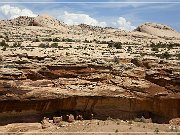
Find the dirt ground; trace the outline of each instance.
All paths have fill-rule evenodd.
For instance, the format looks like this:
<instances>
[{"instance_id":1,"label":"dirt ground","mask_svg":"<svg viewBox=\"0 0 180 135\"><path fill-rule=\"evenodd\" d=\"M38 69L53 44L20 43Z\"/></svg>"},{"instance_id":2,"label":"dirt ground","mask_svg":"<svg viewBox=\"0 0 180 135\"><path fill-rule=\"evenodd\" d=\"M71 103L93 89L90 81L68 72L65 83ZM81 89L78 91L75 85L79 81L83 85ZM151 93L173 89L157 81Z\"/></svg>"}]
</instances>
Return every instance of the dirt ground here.
<instances>
[{"instance_id":1,"label":"dirt ground","mask_svg":"<svg viewBox=\"0 0 180 135\"><path fill-rule=\"evenodd\" d=\"M10 124L3 126L0 127L1 134L34 134L32 135L39 134L60 134L64 135L71 134L69 135L85 134L96 135L101 134L105 135L122 134L126 135L133 134L137 135L148 134L165 134L167 135L171 134L180 135L180 127L176 126L172 126L168 124L164 124L148 123L129 121L125 121L117 119L112 119L110 120L104 120L106 121L100 120L91 120L77 121L70 123L66 122L62 122L58 125L51 124L53 125L49 127L44 129L42 129L41 123L16 123Z\"/></svg>"}]
</instances>

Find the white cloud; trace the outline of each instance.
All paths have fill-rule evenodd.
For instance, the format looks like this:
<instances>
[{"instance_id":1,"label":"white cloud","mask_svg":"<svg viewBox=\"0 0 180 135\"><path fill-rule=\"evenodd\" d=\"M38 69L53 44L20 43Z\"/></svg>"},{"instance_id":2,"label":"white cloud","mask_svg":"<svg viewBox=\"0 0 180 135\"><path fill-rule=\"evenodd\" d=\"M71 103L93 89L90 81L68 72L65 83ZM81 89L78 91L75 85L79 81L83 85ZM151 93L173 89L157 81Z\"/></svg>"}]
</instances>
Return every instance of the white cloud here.
<instances>
[{"instance_id":1,"label":"white cloud","mask_svg":"<svg viewBox=\"0 0 180 135\"><path fill-rule=\"evenodd\" d=\"M35 14L30 10L26 8L22 9L18 8L20 7L15 7L8 5L2 5L4 6L0 6L0 13L1 13L7 17L8 18L12 18L10 19L15 18L19 16L25 16L34 17L38 16Z\"/></svg>"},{"instance_id":2,"label":"white cloud","mask_svg":"<svg viewBox=\"0 0 180 135\"><path fill-rule=\"evenodd\" d=\"M105 27L107 25L106 22L101 22L93 18L86 14L82 14L70 13L66 11L63 12L65 13L61 16L59 16L59 20L60 18L65 23L69 25L74 25L83 24L81 23L90 25L95 26L100 26Z\"/></svg>"},{"instance_id":3,"label":"white cloud","mask_svg":"<svg viewBox=\"0 0 180 135\"><path fill-rule=\"evenodd\" d=\"M132 25L130 21L127 20L123 17L119 17L117 21L117 26L118 24L119 29L126 30L130 30L130 31L136 28L136 27Z\"/></svg>"}]
</instances>

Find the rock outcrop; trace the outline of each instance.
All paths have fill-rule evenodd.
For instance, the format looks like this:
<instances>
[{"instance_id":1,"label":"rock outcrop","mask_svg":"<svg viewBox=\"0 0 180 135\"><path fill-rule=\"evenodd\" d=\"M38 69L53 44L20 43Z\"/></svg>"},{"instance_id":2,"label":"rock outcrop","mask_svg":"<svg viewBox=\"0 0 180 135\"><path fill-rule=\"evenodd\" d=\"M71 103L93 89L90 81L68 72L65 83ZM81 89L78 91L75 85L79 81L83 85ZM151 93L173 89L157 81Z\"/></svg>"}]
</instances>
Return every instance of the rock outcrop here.
<instances>
[{"instance_id":1,"label":"rock outcrop","mask_svg":"<svg viewBox=\"0 0 180 135\"><path fill-rule=\"evenodd\" d=\"M130 63L122 64L124 63L114 64L110 63L102 64L93 63L75 64L77 63L67 64L56 63L56 65L48 65L44 64L41 66L34 69L28 68L25 63L21 64L21 67L14 67L18 70L8 70L8 68L1 68L0 93L0 117L5 117L9 118L10 116L34 114L41 114L41 117L47 113L56 113L62 111L80 111L84 112L89 111L95 113L97 118L103 119L109 117L125 119L132 119L136 117L143 116L148 118L152 118L152 121L161 123L166 122L173 118L180 117L180 108L179 77L176 73L179 72L179 67L171 64L159 64L158 61L148 60L141 60L141 64L137 64L136 60L131 60L134 64ZM146 65L148 61L151 66L147 68ZM6 61L3 62L6 66ZM171 68L171 71L167 70Z\"/></svg>"},{"instance_id":2,"label":"rock outcrop","mask_svg":"<svg viewBox=\"0 0 180 135\"><path fill-rule=\"evenodd\" d=\"M179 54L178 56L180 40L178 40L179 33L166 26L157 24L146 24L137 28L136 32L127 32L116 29L96 27L87 25L71 26L65 26L53 18L48 16L39 16L34 18L22 17L7 21L2 21L0 27L1 36L0 49L1 54L0 61L0 123L24 122L41 121L43 117L47 116L61 118L60 113L68 112L69 121L73 121L75 117L69 114L75 114L79 111L78 119L81 120L84 118L91 119L89 114L94 113L94 118L101 119L107 119L108 117L124 119L144 118L144 120L160 123L167 123L172 119L180 117L180 77ZM45 129L52 124L46 119L42 122ZM155 48L155 43L159 43L158 48Z\"/></svg>"},{"instance_id":3,"label":"rock outcrop","mask_svg":"<svg viewBox=\"0 0 180 135\"><path fill-rule=\"evenodd\" d=\"M63 24L59 21L52 17L47 15L39 15L36 17L20 16L14 19L6 20L2 20L0 21L0 25L4 25L17 26L33 26L48 27L52 28L55 27L53 28L59 27L63 27Z\"/></svg>"},{"instance_id":4,"label":"rock outcrop","mask_svg":"<svg viewBox=\"0 0 180 135\"><path fill-rule=\"evenodd\" d=\"M137 27L134 31L144 32L145 33L158 36L159 37L167 38L171 38L180 39L180 33L175 31L175 30L168 26L162 24L152 23L146 23L142 25Z\"/></svg>"}]
</instances>

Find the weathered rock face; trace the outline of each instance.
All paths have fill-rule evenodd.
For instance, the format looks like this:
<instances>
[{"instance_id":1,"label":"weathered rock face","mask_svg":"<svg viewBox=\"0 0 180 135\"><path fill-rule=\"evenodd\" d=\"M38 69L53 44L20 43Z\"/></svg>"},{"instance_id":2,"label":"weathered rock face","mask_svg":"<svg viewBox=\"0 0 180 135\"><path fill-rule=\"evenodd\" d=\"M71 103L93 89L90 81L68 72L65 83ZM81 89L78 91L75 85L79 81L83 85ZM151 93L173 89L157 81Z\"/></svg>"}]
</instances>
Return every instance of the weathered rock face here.
<instances>
[{"instance_id":1,"label":"weathered rock face","mask_svg":"<svg viewBox=\"0 0 180 135\"><path fill-rule=\"evenodd\" d=\"M180 70L178 57L179 41L177 32L166 26L151 24L146 24L138 28L136 32L128 32L110 28L104 28L91 26L87 25L71 26L66 27L53 18L48 16L39 16L34 18L22 17L7 21L0 22L1 31L2 35L2 39L8 36L9 39L8 44L1 42L0 50L2 57L0 57L0 116L1 122L10 123L11 120L16 122L39 121L46 115L57 115L61 112L74 112L79 111L82 113L93 112L96 118L103 119L109 117L125 119L131 119L143 116L159 123L168 122L170 119L180 117L180 75ZM158 52L154 52L151 46L152 43L161 43L159 50L168 51L172 57L173 61L166 62L165 60L160 61L157 57L148 57L154 55L162 55ZM23 43L17 46L12 43L15 41ZM169 46L163 50L162 45ZM172 39L171 35L177 39L175 40ZM141 57L140 55L146 55L146 57Z\"/></svg>"},{"instance_id":2,"label":"weathered rock face","mask_svg":"<svg viewBox=\"0 0 180 135\"><path fill-rule=\"evenodd\" d=\"M0 21L0 25L8 25L23 26L32 26L33 24L34 17L22 16L16 18L15 19L5 20Z\"/></svg>"},{"instance_id":3,"label":"weathered rock face","mask_svg":"<svg viewBox=\"0 0 180 135\"><path fill-rule=\"evenodd\" d=\"M151 117L154 123L155 122L169 122L167 121L174 117L179 117L179 112L175 108L179 109L179 101L176 99L171 99L159 98L152 100L154 99L144 99L146 100L141 99L129 98L131 99L120 97L94 97L86 96L84 97L72 97L68 98L58 99L35 101L34 100L30 101L15 101L11 102L5 101L1 102L0 109L1 107L1 118L5 117L9 117L13 115L29 115L31 112L31 115L35 114L39 114L42 118L46 113L57 113L61 111L70 111L68 112L77 111L81 111L83 112L90 111L94 113L96 118L104 119L108 117L124 119L132 119L143 115L146 117ZM168 108L173 108L170 110L166 108ZM5 114L2 112L6 112ZM12 113L15 112L17 113Z\"/></svg>"},{"instance_id":4,"label":"weathered rock face","mask_svg":"<svg viewBox=\"0 0 180 135\"><path fill-rule=\"evenodd\" d=\"M177 32L170 27L162 24L150 23L146 23L142 25L136 28L138 29L134 30L137 31L142 32L154 35L161 37L170 38L175 38L179 39L180 37L180 33Z\"/></svg>"},{"instance_id":5,"label":"weathered rock face","mask_svg":"<svg viewBox=\"0 0 180 135\"><path fill-rule=\"evenodd\" d=\"M34 26L49 27L59 27L63 25L59 22L59 21L52 17L47 15L42 15L35 17L21 16L14 19L6 20L4 20L0 21L0 25L5 25L20 26Z\"/></svg>"},{"instance_id":6,"label":"weathered rock face","mask_svg":"<svg viewBox=\"0 0 180 135\"><path fill-rule=\"evenodd\" d=\"M50 27L57 27L62 26L60 22L54 18L50 16L46 15L40 15L42 16L38 16L34 18L34 24L39 25L37 26Z\"/></svg>"},{"instance_id":7,"label":"weathered rock face","mask_svg":"<svg viewBox=\"0 0 180 135\"><path fill-rule=\"evenodd\" d=\"M22 116L35 115L32 120L38 120L48 113L57 113L61 111L79 111L84 112L89 111L95 113L95 117L102 119L109 117L125 119L132 119L136 117L144 116L148 118L152 118L153 122L160 122L158 123L167 122L173 118L180 117L180 95L179 91L180 87L178 82L179 78L179 67L170 63L160 64L154 60L131 60L126 63L104 63L106 64L88 63L78 64L74 63L68 64L56 63L56 65L49 65L44 64L38 67L34 66L34 68L27 68L25 63L22 63L20 67L16 67L16 70L12 70L1 68L0 93L0 117L5 120L12 116L15 117ZM2 63L6 66L6 60Z\"/></svg>"}]
</instances>

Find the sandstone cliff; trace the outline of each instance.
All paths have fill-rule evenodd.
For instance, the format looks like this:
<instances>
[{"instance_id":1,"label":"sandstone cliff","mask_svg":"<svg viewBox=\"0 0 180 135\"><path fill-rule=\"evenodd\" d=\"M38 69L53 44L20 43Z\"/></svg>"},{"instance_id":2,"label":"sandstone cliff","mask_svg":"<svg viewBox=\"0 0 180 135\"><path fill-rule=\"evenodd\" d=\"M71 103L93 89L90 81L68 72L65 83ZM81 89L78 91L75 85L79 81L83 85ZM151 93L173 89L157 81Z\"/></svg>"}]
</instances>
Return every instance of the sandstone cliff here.
<instances>
[{"instance_id":1,"label":"sandstone cliff","mask_svg":"<svg viewBox=\"0 0 180 135\"><path fill-rule=\"evenodd\" d=\"M162 24L150 23L146 23L142 25L138 27L137 27L135 31L137 31L147 33L153 35L160 36L158 37L171 38L180 39L180 33L175 31L175 30L168 26Z\"/></svg>"},{"instance_id":2,"label":"sandstone cliff","mask_svg":"<svg viewBox=\"0 0 180 135\"><path fill-rule=\"evenodd\" d=\"M152 118L153 122L164 123L168 123L170 119L180 117L180 75L179 56L178 54L180 45L179 33L166 26L157 24L146 24L139 27L133 32L122 31L118 29L96 27L87 25L71 26L67 26L48 16L39 16L34 18L22 17L7 21L1 21L1 38L0 51L1 55L0 60L0 119L4 122L10 122L7 120L24 121L38 120L50 113L52 115L63 111L76 112L74 111L89 112L93 112L98 119L104 119L108 117L127 119L132 119L142 116L148 118Z\"/></svg>"}]
</instances>

